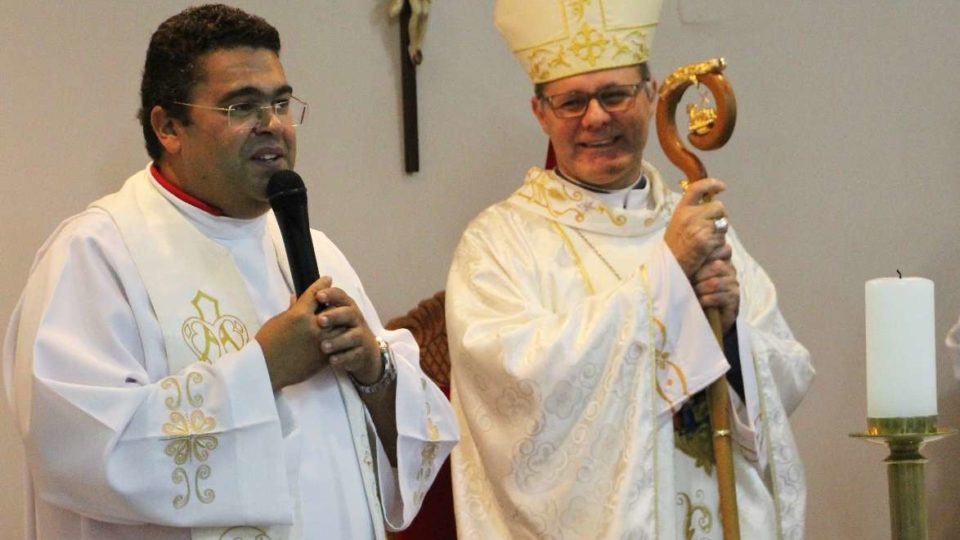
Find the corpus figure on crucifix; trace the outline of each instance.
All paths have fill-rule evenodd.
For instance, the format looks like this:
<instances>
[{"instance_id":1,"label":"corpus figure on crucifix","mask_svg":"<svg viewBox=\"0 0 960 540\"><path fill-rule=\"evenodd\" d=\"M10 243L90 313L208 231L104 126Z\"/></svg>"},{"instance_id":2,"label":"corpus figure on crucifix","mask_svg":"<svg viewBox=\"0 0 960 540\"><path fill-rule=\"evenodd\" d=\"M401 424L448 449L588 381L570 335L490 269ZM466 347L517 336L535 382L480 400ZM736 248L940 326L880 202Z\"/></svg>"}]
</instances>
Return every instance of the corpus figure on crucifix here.
<instances>
[{"instance_id":1,"label":"corpus figure on crucifix","mask_svg":"<svg viewBox=\"0 0 960 540\"><path fill-rule=\"evenodd\" d=\"M431 0L390 0L390 16L395 17L400 16L405 5L409 6L410 12L408 24L409 44L407 47L409 57L413 64L418 65L422 62L422 54L421 50L424 38L426 32Z\"/></svg>"},{"instance_id":2,"label":"corpus figure on crucifix","mask_svg":"<svg viewBox=\"0 0 960 540\"><path fill-rule=\"evenodd\" d=\"M419 142L418 111L416 85L416 66L422 62L422 54L421 50L427 26L431 0L390 0L389 9L391 16L400 18L401 67L403 110L404 154L405 170L408 174L419 171Z\"/></svg>"}]
</instances>

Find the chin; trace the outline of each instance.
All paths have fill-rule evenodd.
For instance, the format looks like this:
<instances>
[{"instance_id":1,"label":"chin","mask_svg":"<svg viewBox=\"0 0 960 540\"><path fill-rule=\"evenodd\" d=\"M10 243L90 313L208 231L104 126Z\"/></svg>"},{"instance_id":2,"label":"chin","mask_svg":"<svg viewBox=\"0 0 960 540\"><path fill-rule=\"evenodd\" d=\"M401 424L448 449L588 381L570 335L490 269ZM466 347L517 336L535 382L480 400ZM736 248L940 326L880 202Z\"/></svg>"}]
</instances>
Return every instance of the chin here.
<instances>
[{"instance_id":1,"label":"chin","mask_svg":"<svg viewBox=\"0 0 960 540\"><path fill-rule=\"evenodd\" d=\"M608 167L598 170L585 171L585 176L582 180L594 185L608 189L620 189L628 186L639 177L640 173L639 169L634 175L631 171L626 171L621 167L612 168Z\"/></svg>"}]
</instances>

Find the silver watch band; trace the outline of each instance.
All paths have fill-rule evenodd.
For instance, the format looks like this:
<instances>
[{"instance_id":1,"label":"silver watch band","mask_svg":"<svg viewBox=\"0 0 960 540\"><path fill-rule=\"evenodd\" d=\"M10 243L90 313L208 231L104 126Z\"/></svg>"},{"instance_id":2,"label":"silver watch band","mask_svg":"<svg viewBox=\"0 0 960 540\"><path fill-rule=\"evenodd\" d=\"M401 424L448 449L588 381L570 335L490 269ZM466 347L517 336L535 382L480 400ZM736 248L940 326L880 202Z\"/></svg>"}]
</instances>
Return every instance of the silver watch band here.
<instances>
[{"instance_id":1,"label":"silver watch band","mask_svg":"<svg viewBox=\"0 0 960 540\"><path fill-rule=\"evenodd\" d=\"M396 368L393 353L388 343L377 336L377 342L379 347L380 355L383 367L381 377L376 381L370 384L363 384L354 377L351 372L350 376L355 387L360 394L373 394L378 393L386 388L396 380Z\"/></svg>"}]
</instances>

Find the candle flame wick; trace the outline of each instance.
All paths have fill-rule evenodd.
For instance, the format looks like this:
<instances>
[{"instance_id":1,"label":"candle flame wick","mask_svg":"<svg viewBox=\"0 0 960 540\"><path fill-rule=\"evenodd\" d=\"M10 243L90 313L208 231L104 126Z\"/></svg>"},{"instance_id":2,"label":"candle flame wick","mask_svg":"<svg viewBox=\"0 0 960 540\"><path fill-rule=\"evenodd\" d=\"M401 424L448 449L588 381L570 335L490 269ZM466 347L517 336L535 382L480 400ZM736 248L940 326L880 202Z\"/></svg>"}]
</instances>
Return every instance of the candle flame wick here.
<instances>
[{"instance_id":1,"label":"candle flame wick","mask_svg":"<svg viewBox=\"0 0 960 540\"><path fill-rule=\"evenodd\" d=\"M896 270L898 275L901 280L903 276L902 275L901 271L898 269Z\"/></svg>"}]
</instances>

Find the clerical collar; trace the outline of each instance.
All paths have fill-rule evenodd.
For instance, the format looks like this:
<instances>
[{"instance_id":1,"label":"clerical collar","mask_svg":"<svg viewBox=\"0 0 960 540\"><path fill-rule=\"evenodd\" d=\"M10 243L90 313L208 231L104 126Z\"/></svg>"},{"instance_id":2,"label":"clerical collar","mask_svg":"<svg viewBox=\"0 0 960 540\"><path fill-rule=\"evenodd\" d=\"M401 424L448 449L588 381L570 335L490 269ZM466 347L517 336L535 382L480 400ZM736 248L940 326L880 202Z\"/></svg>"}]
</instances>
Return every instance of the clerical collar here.
<instances>
[{"instance_id":1,"label":"clerical collar","mask_svg":"<svg viewBox=\"0 0 960 540\"><path fill-rule=\"evenodd\" d=\"M586 183L566 175L557 167L553 170L559 178L576 186L596 194L597 198L606 204L611 207L621 207L626 209L636 202L646 200L648 191L647 187L648 183L645 176L642 172L640 176L632 185L625 188L611 190L592 185Z\"/></svg>"},{"instance_id":2,"label":"clerical collar","mask_svg":"<svg viewBox=\"0 0 960 540\"><path fill-rule=\"evenodd\" d=\"M598 186L592 185L579 180L567 175L560 170L559 167L555 167L554 172L561 178L579 187L595 193L618 193L633 189L645 189L647 181L642 172L640 176L633 184L625 188L613 190L604 189Z\"/></svg>"},{"instance_id":3,"label":"clerical collar","mask_svg":"<svg viewBox=\"0 0 960 540\"><path fill-rule=\"evenodd\" d=\"M151 174L164 189L177 198L203 211L215 216L225 216L225 213L219 208L203 201L193 196L182 189L165 178L155 163L151 163L150 168Z\"/></svg>"}]
</instances>

